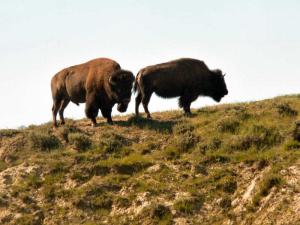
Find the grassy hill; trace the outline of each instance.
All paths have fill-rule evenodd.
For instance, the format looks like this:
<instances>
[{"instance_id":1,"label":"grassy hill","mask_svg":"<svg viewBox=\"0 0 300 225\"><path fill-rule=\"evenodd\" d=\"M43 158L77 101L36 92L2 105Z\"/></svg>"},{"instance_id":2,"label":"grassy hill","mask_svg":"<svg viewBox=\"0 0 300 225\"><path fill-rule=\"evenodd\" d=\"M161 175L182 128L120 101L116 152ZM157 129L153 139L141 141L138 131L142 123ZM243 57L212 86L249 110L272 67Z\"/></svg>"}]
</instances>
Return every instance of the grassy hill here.
<instances>
[{"instance_id":1,"label":"grassy hill","mask_svg":"<svg viewBox=\"0 0 300 225\"><path fill-rule=\"evenodd\" d=\"M150 224L300 224L300 114L300 95L292 95L256 102L221 105L193 110L194 116L185 118L180 111L154 113L152 120L130 116L114 118L114 125L107 125L104 120L98 119L100 126L92 129L88 120L68 120L65 126L53 129L51 123L14 130L0 130L0 224L7 224Z\"/></svg>"}]
</instances>

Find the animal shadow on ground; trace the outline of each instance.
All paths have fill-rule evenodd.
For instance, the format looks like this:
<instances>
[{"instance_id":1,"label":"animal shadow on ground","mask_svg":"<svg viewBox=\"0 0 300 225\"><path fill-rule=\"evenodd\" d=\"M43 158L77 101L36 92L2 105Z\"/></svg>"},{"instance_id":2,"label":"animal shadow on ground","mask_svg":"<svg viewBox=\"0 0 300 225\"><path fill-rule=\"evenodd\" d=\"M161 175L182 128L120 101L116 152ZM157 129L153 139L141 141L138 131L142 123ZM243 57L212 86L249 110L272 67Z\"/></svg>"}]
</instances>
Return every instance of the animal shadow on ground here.
<instances>
[{"instance_id":1,"label":"animal shadow on ground","mask_svg":"<svg viewBox=\"0 0 300 225\"><path fill-rule=\"evenodd\" d=\"M156 120L144 118L142 117L131 116L127 121L117 121L113 122L117 125L122 126L127 126L125 127L132 126L136 126L142 129L149 129L154 130L161 133L171 133L172 131L173 126L176 124L176 121L169 120L163 121Z\"/></svg>"}]
</instances>

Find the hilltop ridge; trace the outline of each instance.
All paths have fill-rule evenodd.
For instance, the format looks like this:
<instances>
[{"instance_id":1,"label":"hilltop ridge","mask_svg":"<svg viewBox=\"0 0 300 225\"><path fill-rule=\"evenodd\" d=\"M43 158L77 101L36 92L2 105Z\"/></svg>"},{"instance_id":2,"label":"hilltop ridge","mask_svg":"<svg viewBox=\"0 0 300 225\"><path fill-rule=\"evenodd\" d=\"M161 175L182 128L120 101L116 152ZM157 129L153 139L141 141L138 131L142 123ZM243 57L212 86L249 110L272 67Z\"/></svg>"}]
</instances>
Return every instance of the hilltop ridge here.
<instances>
[{"instance_id":1,"label":"hilltop ridge","mask_svg":"<svg viewBox=\"0 0 300 225\"><path fill-rule=\"evenodd\" d=\"M99 126L93 129L87 119L77 120L66 120L66 125L53 130L52 123L29 126L23 129L8 129L0 130L0 224L7 224L179 224L300 224L300 95L292 95L248 103L224 104L192 110L194 116L184 117L181 111L170 111L151 114L154 119L137 118L131 115L114 117L114 125L108 125L104 119L98 118Z\"/></svg>"}]
</instances>

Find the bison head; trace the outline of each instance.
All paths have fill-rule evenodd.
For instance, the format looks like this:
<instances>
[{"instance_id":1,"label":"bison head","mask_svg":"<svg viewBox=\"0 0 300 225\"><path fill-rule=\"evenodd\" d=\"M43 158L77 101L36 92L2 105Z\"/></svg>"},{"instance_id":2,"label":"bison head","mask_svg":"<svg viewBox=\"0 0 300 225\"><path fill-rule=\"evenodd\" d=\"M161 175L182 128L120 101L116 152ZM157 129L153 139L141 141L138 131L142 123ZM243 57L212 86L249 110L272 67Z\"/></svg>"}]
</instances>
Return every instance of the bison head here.
<instances>
[{"instance_id":1,"label":"bison head","mask_svg":"<svg viewBox=\"0 0 300 225\"><path fill-rule=\"evenodd\" d=\"M228 92L226 84L224 78L225 74L223 75L221 70L217 69L210 72L212 72L211 80L212 78L212 91L211 96L215 101L220 102L223 97L228 94Z\"/></svg>"},{"instance_id":2,"label":"bison head","mask_svg":"<svg viewBox=\"0 0 300 225\"><path fill-rule=\"evenodd\" d=\"M109 79L109 83L111 88L111 93L114 99L118 104L117 108L119 112L124 112L126 111L131 98L131 94L132 86L134 80L134 76L133 75L130 71L120 70L111 75Z\"/></svg>"}]
</instances>

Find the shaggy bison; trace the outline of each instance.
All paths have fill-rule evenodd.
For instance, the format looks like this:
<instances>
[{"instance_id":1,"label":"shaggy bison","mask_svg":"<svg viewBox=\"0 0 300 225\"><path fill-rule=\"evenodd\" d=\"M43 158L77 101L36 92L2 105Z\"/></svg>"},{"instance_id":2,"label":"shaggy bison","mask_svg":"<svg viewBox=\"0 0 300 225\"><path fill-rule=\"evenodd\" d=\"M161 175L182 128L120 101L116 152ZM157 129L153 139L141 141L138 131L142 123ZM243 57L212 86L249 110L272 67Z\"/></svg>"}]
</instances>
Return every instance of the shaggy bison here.
<instances>
[{"instance_id":1,"label":"shaggy bison","mask_svg":"<svg viewBox=\"0 0 300 225\"><path fill-rule=\"evenodd\" d=\"M190 108L191 102L197 99L198 95L212 97L215 101L219 102L228 92L222 71L218 69L214 70L209 69L204 62L196 59L184 58L164 63L150 66L144 68L139 71L136 77L134 87L134 91L137 91L135 111L138 117L140 103L142 102L143 106L148 118L151 118L148 108L148 103L153 92L164 98L171 98L180 96L179 101L179 107L184 109L185 114L191 114Z\"/></svg>"},{"instance_id":2,"label":"shaggy bison","mask_svg":"<svg viewBox=\"0 0 300 225\"><path fill-rule=\"evenodd\" d=\"M56 116L59 111L61 124L65 124L63 114L64 110L70 101L77 104L86 102L85 112L87 117L92 120L92 125L96 126L96 119L99 109L101 110L102 114L107 120L108 123L112 123L111 113L113 105L118 104L117 110L121 112L125 112L130 101L132 86L134 80L134 76L130 71L122 70L119 64L111 59L103 58L95 59L82 64L69 67L64 69L56 74L51 81L51 86L53 101L53 106L52 110L53 116L53 123L56 128L57 125Z\"/></svg>"}]
</instances>

